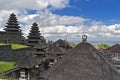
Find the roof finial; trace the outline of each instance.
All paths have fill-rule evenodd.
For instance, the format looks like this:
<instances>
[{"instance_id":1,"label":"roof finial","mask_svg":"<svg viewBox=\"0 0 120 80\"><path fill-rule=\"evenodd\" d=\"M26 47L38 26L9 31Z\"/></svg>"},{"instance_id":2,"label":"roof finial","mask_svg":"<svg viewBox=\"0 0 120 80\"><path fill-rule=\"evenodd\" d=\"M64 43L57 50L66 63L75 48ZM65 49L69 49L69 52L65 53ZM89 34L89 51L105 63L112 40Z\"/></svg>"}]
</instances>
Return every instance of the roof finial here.
<instances>
[{"instance_id":1,"label":"roof finial","mask_svg":"<svg viewBox=\"0 0 120 80\"><path fill-rule=\"evenodd\" d=\"M86 43L87 41L87 35L82 35L82 43Z\"/></svg>"}]
</instances>

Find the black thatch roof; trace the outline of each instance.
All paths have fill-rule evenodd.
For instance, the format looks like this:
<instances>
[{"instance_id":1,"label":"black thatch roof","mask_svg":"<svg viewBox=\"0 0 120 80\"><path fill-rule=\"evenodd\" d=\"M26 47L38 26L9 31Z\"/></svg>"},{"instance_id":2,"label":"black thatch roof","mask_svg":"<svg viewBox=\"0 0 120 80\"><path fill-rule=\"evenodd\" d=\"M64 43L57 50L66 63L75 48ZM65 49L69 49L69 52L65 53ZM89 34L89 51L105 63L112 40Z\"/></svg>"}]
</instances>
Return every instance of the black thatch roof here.
<instances>
[{"instance_id":1,"label":"black thatch roof","mask_svg":"<svg viewBox=\"0 0 120 80\"><path fill-rule=\"evenodd\" d=\"M72 48L72 47L69 42L65 40L60 39L58 40L54 43L52 44L59 46L59 47L68 48Z\"/></svg>"},{"instance_id":2,"label":"black thatch roof","mask_svg":"<svg viewBox=\"0 0 120 80\"><path fill-rule=\"evenodd\" d=\"M120 53L120 45L119 44L115 44L117 45L114 45L111 47L107 49L106 50L107 53Z\"/></svg>"},{"instance_id":3,"label":"black thatch roof","mask_svg":"<svg viewBox=\"0 0 120 80\"><path fill-rule=\"evenodd\" d=\"M37 44L33 46L35 47L33 48L38 49L45 49L49 46L45 44Z\"/></svg>"},{"instance_id":4,"label":"black thatch roof","mask_svg":"<svg viewBox=\"0 0 120 80\"><path fill-rule=\"evenodd\" d=\"M37 64L34 57L33 58L32 54L25 54L27 55L23 56L23 58L16 63L16 66L22 68L32 68L37 65Z\"/></svg>"},{"instance_id":5,"label":"black thatch roof","mask_svg":"<svg viewBox=\"0 0 120 80\"><path fill-rule=\"evenodd\" d=\"M60 47L55 45L51 45L47 51L48 51L48 57L53 58L57 58L59 54L60 55L63 55L67 52L62 48Z\"/></svg>"},{"instance_id":6,"label":"black thatch roof","mask_svg":"<svg viewBox=\"0 0 120 80\"><path fill-rule=\"evenodd\" d=\"M95 49L91 44L87 43L81 43L75 47L71 52L68 53L70 54L65 55L64 58L60 59L62 60L60 61L54 66L45 72L43 73L43 77L44 77L50 80L120 80L120 75L116 70L113 65L109 63L109 61L102 56L100 52Z\"/></svg>"},{"instance_id":7,"label":"black thatch roof","mask_svg":"<svg viewBox=\"0 0 120 80\"><path fill-rule=\"evenodd\" d=\"M50 46L49 50L48 48L48 53L53 54L57 54L55 55L60 54L65 54L66 52L63 48L59 47L54 45L55 46Z\"/></svg>"}]
</instances>

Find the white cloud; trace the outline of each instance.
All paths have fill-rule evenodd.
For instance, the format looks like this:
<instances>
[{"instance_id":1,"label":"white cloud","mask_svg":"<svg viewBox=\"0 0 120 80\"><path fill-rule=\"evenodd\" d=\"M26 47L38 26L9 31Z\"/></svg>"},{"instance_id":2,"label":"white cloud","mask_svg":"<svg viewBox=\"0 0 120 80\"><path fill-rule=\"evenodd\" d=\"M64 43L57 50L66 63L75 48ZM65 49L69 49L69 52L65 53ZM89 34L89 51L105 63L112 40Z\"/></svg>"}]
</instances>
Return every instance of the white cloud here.
<instances>
[{"instance_id":1,"label":"white cloud","mask_svg":"<svg viewBox=\"0 0 120 80\"><path fill-rule=\"evenodd\" d=\"M69 2L69 0L28 0L30 1L26 0L0 0L0 5L1 5L0 9L10 10L13 9L28 9L39 10L47 8L49 6L50 6L56 9L61 8L66 8L64 7L68 6Z\"/></svg>"},{"instance_id":2,"label":"white cloud","mask_svg":"<svg viewBox=\"0 0 120 80\"><path fill-rule=\"evenodd\" d=\"M80 29L80 25L82 28L84 23L84 22L88 20L81 17L67 16L61 16L54 14L53 14L47 10L48 11L43 11L39 12L39 14L24 15L19 17L19 21L21 22L25 22L27 26L23 27L23 31L26 31L23 33L29 32L29 30L33 22L37 22L39 24L40 28L45 35L46 33L47 37L51 35L52 33L52 35L56 35L57 33L57 37L59 33L61 35L59 36L67 35L64 33L68 32L66 33L70 34L74 33L72 34L78 33L78 32L81 28ZM48 34L49 32L50 34L50 35ZM78 25L79 25L79 26L75 26Z\"/></svg>"},{"instance_id":3,"label":"white cloud","mask_svg":"<svg viewBox=\"0 0 120 80\"><path fill-rule=\"evenodd\" d=\"M69 2L69 0L48 0L50 1L50 5L55 8L64 8L68 6Z\"/></svg>"},{"instance_id":4,"label":"white cloud","mask_svg":"<svg viewBox=\"0 0 120 80\"><path fill-rule=\"evenodd\" d=\"M33 18L33 20L39 23L41 27L48 26L62 25L73 25L78 24L82 24L88 19L81 18L81 17L67 16L61 16L54 14L50 13L52 12L46 11L42 11L38 14L40 15L37 15L37 16Z\"/></svg>"},{"instance_id":5,"label":"white cloud","mask_svg":"<svg viewBox=\"0 0 120 80\"><path fill-rule=\"evenodd\" d=\"M119 26L120 28L120 24L114 24L116 25L112 25L106 26L107 25L95 26L91 26L87 27L83 25L75 26L60 26L48 27L44 27L42 28L42 32L44 32L45 36L48 37L53 37L51 36L58 34L56 35L60 37L59 38L61 37L65 39L66 37L73 40L76 39L78 39L79 40L81 36L81 35L86 34L87 34L90 39L99 40L107 40L107 39L111 40L115 40L120 39L120 30L116 30L116 26L117 27ZM50 33L49 35L45 33ZM51 34L54 33L56 34Z\"/></svg>"}]
</instances>

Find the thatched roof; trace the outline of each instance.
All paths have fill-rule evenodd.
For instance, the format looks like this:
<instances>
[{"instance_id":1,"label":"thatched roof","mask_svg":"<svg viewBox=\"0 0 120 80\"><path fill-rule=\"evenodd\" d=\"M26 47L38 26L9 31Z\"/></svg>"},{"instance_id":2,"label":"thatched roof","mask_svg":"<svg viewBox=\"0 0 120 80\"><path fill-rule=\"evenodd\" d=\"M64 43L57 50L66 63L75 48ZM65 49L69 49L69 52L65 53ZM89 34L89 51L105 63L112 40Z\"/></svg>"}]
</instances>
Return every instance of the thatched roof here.
<instances>
[{"instance_id":1,"label":"thatched roof","mask_svg":"<svg viewBox=\"0 0 120 80\"><path fill-rule=\"evenodd\" d=\"M35 47L33 48L38 49L45 49L49 46L45 44L37 44L33 46Z\"/></svg>"},{"instance_id":2,"label":"thatched roof","mask_svg":"<svg viewBox=\"0 0 120 80\"><path fill-rule=\"evenodd\" d=\"M68 48L72 48L72 47L69 42L65 40L60 39L58 40L54 43L52 44L59 46L59 47Z\"/></svg>"},{"instance_id":3,"label":"thatched roof","mask_svg":"<svg viewBox=\"0 0 120 80\"><path fill-rule=\"evenodd\" d=\"M56 46L52 46L48 49L48 53L53 54L57 54L55 55L60 54L65 54L66 52L63 48Z\"/></svg>"},{"instance_id":4,"label":"thatched roof","mask_svg":"<svg viewBox=\"0 0 120 80\"><path fill-rule=\"evenodd\" d=\"M51 45L47 51L48 51L48 57L52 58L56 58L58 54L59 55L62 55L66 53L66 51L62 48L55 45L52 45L52 47Z\"/></svg>"},{"instance_id":5,"label":"thatched roof","mask_svg":"<svg viewBox=\"0 0 120 80\"><path fill-rule=\"evenodd\" d=\"M36 66L37 62L36 64L35 58L31 55L33 54L25 54L27 55L23 56L23 58L16 63L16 66L22 68L34 68L32 67Z\"/></svg>"},{"instance_id":6,"label":"thatched roof","mask_svg":"<svg viewBox=\"0 0 120 80\"><path fill-rule=\"evenodd\" d=\"M106 48L107 53L120 53L120 44L115 44L117 45L114 45L111 47L107 49Z\"/></svg>"},{"instance_id":7,"label":"thatched roof","mask_svg":"<svg viewBox=\"0 0 120 80\"><path fill-rule=\"evenodd\" d=\"M87 43L81 43L75 47L72 51L65 55L64 58L60 59L62 60L55 64L52 68L51 68L43 73L43 77L44 77L50 80L120 80L120 75L116 70L112 64L107 61L108 60L104 58L101 53L94 48L91 44Z\"/></svg>"}]
</instances>

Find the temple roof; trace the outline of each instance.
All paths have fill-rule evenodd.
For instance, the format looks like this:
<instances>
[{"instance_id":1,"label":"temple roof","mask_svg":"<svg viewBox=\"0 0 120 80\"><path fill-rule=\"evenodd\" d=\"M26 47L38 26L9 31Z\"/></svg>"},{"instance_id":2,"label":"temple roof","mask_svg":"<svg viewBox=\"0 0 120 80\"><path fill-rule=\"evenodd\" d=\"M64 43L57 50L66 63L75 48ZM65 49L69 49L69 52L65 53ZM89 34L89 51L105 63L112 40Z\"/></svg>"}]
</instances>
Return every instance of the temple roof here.
<instances>
[{"instance_id":1,"label":"temple roof","mask_svg":"<svg viewBox=\"0 0 120 80\"><path fill-rule=\"evenodd\" d=\"M101 52L100 52L94 48L91 44L87 43L81 43L79 44L67 54L62 59L51 68L43 73L43 75L46 79L53 80L120 80L120 75L116 70L114 66L110 63L109 62L106 58L102 56Z\"/></svg>"},{"instance_id":2,"label":"temple roof","mask_svg":"<svg viewBox=\"0 0 120 80\"><path fill-rule=\"evenodd\" d=\"M8 42L12 42L21 43L22 41L22 37L23 39L22 34L24 33L20 32L23 30L21 30L18 22L17 19L16 15L13 13L11 14L10 14L7 24L4 29L7 34L9 37L7 40ZM14 38L13 35L15 36L16 34L17 38ZM12 35L11 36L11 34L12 34Z\"/></svg>"},{"instance_id":3,"label":"temple roof","mask_svg":"<svg viewBox=\"0 0 120 80\"><path fill-rule=\"evenodd\" d=\"M48 56L51 57L57 57L57 55L61 54L65 54L66 52L63 48L56 46L50 46L48 50Z\"/></svg>"},{"instance_id":4,"label":"temple roof","mask_svg":"<svg viewBox=\"0 0 120 80\"><path fill-rule=\"evenodd\" d=\"M72 47L69 42L68 42L65 40L60 39L58 40L54 43L52 43L60 47L65 47L63 48L67 47L65 48L71 48Z\"/></svg>"},{"instance_id":5,"label":"temple roof","mask_svg":"<svg viewBox=\"0 0 120 80\"><path fill-rule=\"evenodd\" d=\"M10 30L9 31L11 30L12 31L22 31L20 29L14 28L5 28L6 31Z\"/></svg>"},{"instance_id":6,"label":"temple roof","mask_svg":"<svg viewBox=\"0 0 120 80\"><path fill-rule=\"evenodd\" d=\"M39 30L38 24L35 22L34 22L31 27L31 29L29 35L27 36L28 38L28 44L31 44L31 42L36 44L35 45L37 44L35 43L39 44L45 42L45 40L43 36L41 36L41 34ZM34 45L35 44L31 45L34 46Z\"/></svg>"},{"instance_id":7,"label":"temple roof","mask_svg":"<svg viewBox=\"0 0 120 80\"><path fill-rule=\"evenodd\" d=\"M116 44L111 47L107 49L106 48L107 53L120 53L120 45L118 44Z\"/></svg>"},{"instance_id":8,"label":"temple roof","mask_svg":"<svg viewBox=\"0 0 120 80\"><path fill-rule=\"evenodd\" d=\"M44 44L40 43L42 44L37 44L33 47L36 49L43 49L48 48L48 45Z\"/></svg>"}]
</instances>

